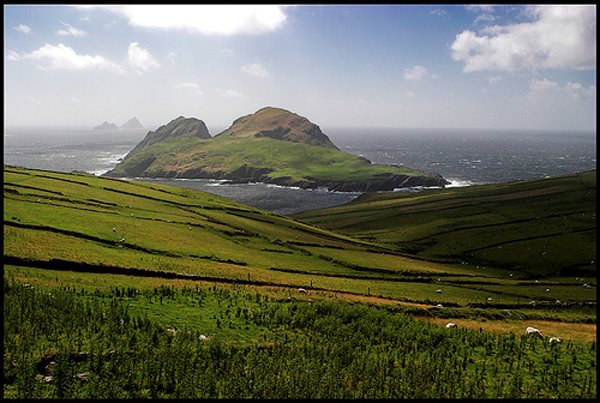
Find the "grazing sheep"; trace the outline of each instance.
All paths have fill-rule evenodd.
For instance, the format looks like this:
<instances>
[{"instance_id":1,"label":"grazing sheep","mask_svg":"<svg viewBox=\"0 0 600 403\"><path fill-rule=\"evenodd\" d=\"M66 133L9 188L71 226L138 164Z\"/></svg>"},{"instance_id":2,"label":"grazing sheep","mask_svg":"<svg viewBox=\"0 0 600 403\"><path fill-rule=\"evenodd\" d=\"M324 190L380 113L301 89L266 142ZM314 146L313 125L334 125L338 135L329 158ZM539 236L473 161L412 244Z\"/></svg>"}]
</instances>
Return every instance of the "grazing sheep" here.
<instances>
[{"instance_id":1,"label":"grazing sheep","mask_svg":"<svg viewBox=\"0 0 600 403\"><path fill-rule=\"evenodd\" d=\"M544 292L548 292L551 290L548 288L544 290L546 291Z\"/></svg>"},{"instance_id":2,"label":"grazing sheep","mask_svg":"<svg viewBox=\"0 0 600 403\"><path fill-rule=\"evenodd\" d=\"M177 330L173 328L167 327L166 331L169 333L171 334L169 335L175 336L177 332Z\"/></svg>"},{"instance_id":3,"label":"grazing sheep","mask_svg":"<svg viewBox=\"0 0 600 403\"><path fill-rule=\"evenodd\" d=\"M91 375L90 372L85 372L81 373L78 373L73 377L81 381L85 382L89 380Z\"/></svg>"},{"instance_id":4,"label":"grazing sheep","mask_svg":"<svg viewBox=\"0 0 600 403\"><path fill-rule=\"evenodd\" d=\"M205 335L201 334L199 337L200 342L201 341L205 341L209 339L209 337Z\"/></svg>"},{"instance_id":5,"label":"grazing sheep","mask_svg":"<svg viewBox=\"0 0 600 403\"><path fill-rule=\"evenodd\" d=\"M550 338L548 342L550 343L548 344L561 343L562 341L562 339L553 336L553 337Z\"/></svg>"},{"instance_id":6,"label":"grazing sheep","mask_svg":"<svg viewBox=\"0 0 600 403\"><path fill-rule=\"evenodd\" d=\"M440 289L435 290L436 293L440 293L443 291Z\"/></svg>"},{"instance_id":7,"label":"grazing sheep","mask_svg":"<svg viewBox=\"0 0 600 403\"><path fill-rule=\"evenodd\" d=\"M35 377L36 380L42 382L42 381L46 383L52 383L54 380L53 376L46 376L39 374L38 373Z\"/></svg>"},{"instance_id":8,"label":"grazing sheep","mask_svg":"<svg viewBox=\"0 0 600 403\"><path fill-rule=\"evenodd\" d=\"M489 302L492 301L492 297L487 297L487 301Z\"/></svg>"},{"instance_id":9,"label":"grazing sheep","mask_svg":"<svg viewBox=\"0 0 600 403\"><path fill-rule=\"evenodd\" d=\"M457 328L457 325L455 323L451 322L447 323L445 327L448 328Z\"/></svg>"},{"instance_id":10,"label":"grazing sheep","mask_svg":"<svg viewBox=\"0 0 600 403\"><path fill-rule=\"evenodd\" d=\"M307 294L305 293L307 293L306 289L302 288L298 288L298 292L301 293Z\"/></svg>"},{"instance_id":11,"label":"grazing sheep","mask_svg":"<svg viewBox=\"0 0 600 403\"><path fill-rule=\"evenodd\" d=\"M443 308L443 305L441 304L437 304L436 307L441 308Z\"/></svg>"},{"instance_id":12,"label":"grazing sheep","mask_svg":"<svg viewBox=\"0 0 600 403\"><path fill-rule=\"evenodd\" d=\"M533 327L527 327L526 330L527 335L529 335L539 337L541 338L542 336L541 332L537 329Z\"/></svg>"}]
</instances>

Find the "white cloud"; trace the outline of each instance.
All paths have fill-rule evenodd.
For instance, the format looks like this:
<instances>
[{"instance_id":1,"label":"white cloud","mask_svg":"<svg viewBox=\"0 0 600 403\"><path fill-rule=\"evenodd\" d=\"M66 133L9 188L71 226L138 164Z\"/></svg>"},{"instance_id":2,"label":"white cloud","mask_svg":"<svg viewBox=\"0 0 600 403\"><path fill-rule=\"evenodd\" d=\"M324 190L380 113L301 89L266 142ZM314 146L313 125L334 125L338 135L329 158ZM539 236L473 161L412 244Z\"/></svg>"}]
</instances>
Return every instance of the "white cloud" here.
<instances>
[{"instance_id":1,"label":"white cloud","mask_svg":"<svg viewBox=\"0 0 600 403\"><path fill-rule=\"evenodd\" d=\"M572 96L577 98L581 98L596 99L596 94L597 94L595 85L591 85L591 86L587 88L583 87L580 83L567 82L565 86L565 91Z\"/></svg>"},{"instance_id":2,"label":"white cloud","mask_svg":"<svg viewBox=\"0 0 600 403\"><path fill-rule=\"evenodd\" d=\"M184 83L179 83L174 86L177 88L185 88L194 89L198 89L200 88L199 85L193 82L182 82Z\"/></svg>"},{"instance_id":3,"label":"white cloud","mask_svg":"<svg viewBox=\"0 0 600 403\"><path fill-rule=\"evenodd\" d=\"M497 25L484 28L479 34L466 30L457 35L451 47L453 60L465 62L464 73L488 70L510 71L548 69L570 69L587 70L596 68L596 19L595 6L582 5L580 6L532 6L527 9L529 15L533 16L534 21L503 26Z\"/></svg>"},{"instance_id":4,"label":"white cloud","mask_svg":"<svg viewBox=\"0 0 600 403\"><path fill-rule=\"evenodd\" d=\"M172 65L175 65L176 53L174 52L170 52L167 57Z\"/></svg>"},{"instance_id":5,"label":"white cloud","mask_svg":"<svg viewBox=\"0 0 600 403\"><path fill-rule=\"evenodd\" d=\"M489 78L488 77L488 81L491 85L492 84L502 81L502 77L498 76L493 76Z\"/></svg>"},{"instance_id":6,"label":"white cloud","mask_svg":"<svg viewBox=\"0 0 600 403\"><path fill-rule=\"evenodd\" d=\"M25 53L20 55L17 52L9 51L8 59L13 61L26 60L37 62L39 68L46 69L83 70L103 70L115 73L123 73L124 71L122 67L99 55L79 55L73 49L62 44L55 45L47 44L42 47L29 53Z\"/></svg>"},{"instance_id":7,"label":"white cloud","mask_svg":"<svg viewBox=\"0 0 600 403\"><path fill-rule=\"evenodd\" d=\"M86 8L95 7L101 7L128 18L130 25L144 28L175 29L208 35L218 35L259 34L271 32L281 27L287 18L283 10L285 6L269 5L181 5L121 5L99 6L77 6Z\"/></svg>"},{"instance_id":8,"label":"white cloud","mask_svg":"<svg viewBox=\"0 0 600 403\"><path fill-rule=\"evenodd\" d=\"M550 96L555 95L562 98L566 95L570 96L574 98L595 99L596 93L596 86L592 85L587 88L585 88L582 84L574 82L568 82L563 86L556 82L546 79L531 79L529 83L529 96Z\"/></svg>"},{"instance_id":9,"label":"white cloud","mask_svg":"<svg viewBox=\"0 0 600 403\"><path fill-rule=\"evenodd\" d=\"M64 29L59 29L57 32L58 35L67 36L82 37L87 36L87 32L84 31L76 28L67 23L61 22L61 23L64 27Z\"/></svg>"},{"instance_id":10,"label":"white cloud","mask_svg":"<svg viewBox=\"0 0 600 403\"><path fill-rule=\"evenodd\" d=\"M546 79L532 79L529 83L530 92L535 93L543 93L555 91L559 90L559 86L556 82Z\"/></svg>"},{"instance_id":11,"label":"white cloud","mask_svg":"<svg viewBox=\"0 0 600 403\"><path fill-rule=\"evenodd\" d=\"M161 68L160 64L156 61L146 49L140 48L137 42L133 42L129 44L127 57L124 63L120 64L114 62L100 55L82 55L78 54L71 48L62 44L55 45L47 44L37 50L27 53L20 54L10 49L7 54L8 61L33 61L40 69L59 70L98 70L121 74L126 72L127 67L139 74L155 68Z\"/></svg>"},{"instance_id":12,"label":"white cloud","mask_svg":"<svg viewBox=\"0 0 600 403\"><path fill-rule=\"evenodd\" d=\"M465 5L465 9L469 11L478 12L492 13L494 10L494 6L492 5L483 5L479 4L481 5Z\"/></svg>"},{"instance_id":13,"label":"white cloud","mask_svg":"<svg viewBox=\"0 0 600 403\"><path fill-rule=\"evenodd\" d=\"M481 22L485 23L487 22L491 22L495 21L496 18L493 15L489 14L481 14L474 20L473 25L476 25Z\"/></svg>"},{"instance_id":14,"label":"white cloud","mask_svg":"<svg viewBox=\"0 0 600 403\"><path fill-rule=\"evenodd\" d=\"M238 99L243 97L243 94L231 89L226 89L228 90L218 90L222 97L230 99Z\"/></svg>"},{"instance_id":15,"label":"white cloud","mask_svg":"<svg viewBox=\"0 0 600 403\"><path fill-rule=\"evenodd\" d=\"M417 81L428 77L434 79L439 77L434 74L429 73L425 67L418 65L416 65L411 68L406 68L403 76L405 80L412 81Z\"/></svg>"},{"instance_id":16,"label":"white cloud","mask_svg":"<svg viewBox=\"0 0 600 403\"><path fill-rule=\"evenodd\" d=\"M228 56L229 56L233 55L234 51L233 49L225 48L219 50L219 53L224 54Z\"/></svg>"},{"instance_id":17,"label":"white cloud","mask_svg":"<svg viewBox=\"0 0 600 403\"><path fill-rule=\"evenodd\" d=\"M12 50L8 50L7 55L7 59L10 61L19 61L22 59L20 55L16 52Z\"/></svg>"},{"instance_id":18,"label":"white cloud","mask_svg":"<svg viewBox=\"0 0 600 403\"><path fill-rule=\"evenodd\" d=\"M140 48L137 42L133 42L129 44L128 53L127 64L131 67L137 72L141 74L143 72L150 70L154 68L160 68L160 64L154 60L154 59L151 55L146 49Z\"/></svg>"},{"instance_id":19,"label":"white cloud","mask_svg":"<svg viewBox=\"0 0 600 403\"><path fill-rule=\"evenodd\" d=\"M258 77L261 78L265 78L270 77L270 75L266 68L261 65L257 63L252 63L254 64L248 64L241 67L241 71L252 76Z\"/></svg>"},{"instance_id":20,"label":"white cloud","mask_svg":"<svg viewBox=\"0 0 600 403\"><path fill-rule=\"evenodd\" d=\"M14 27L15 30L22 33L27 34L31 33L31 28L28 26L24 24L17 25L19 26Z\"/></svg>"},{"instance_id":21,"label":"white cloud","mask_svg":"<svg viewBox=\"0 0 600 403\"><path fill-rule=\"evenodd\" d=\"M447 12L441 9L434 9L429 12L429 14L438 16L442 17L447 15Z\"/></svg>"},{"instance_id":22,"label":"white cloud","mask_svg":"<svg viewBox=\"0 0 600 403\"><path fill-rule=\"evenodd\" d=\"M205 93L204 92L200 90L200 86L196 83L192 82L183 82L175 85L175 88L191 91L199 95L203 95Z\"/></svg>"}]
</instances>

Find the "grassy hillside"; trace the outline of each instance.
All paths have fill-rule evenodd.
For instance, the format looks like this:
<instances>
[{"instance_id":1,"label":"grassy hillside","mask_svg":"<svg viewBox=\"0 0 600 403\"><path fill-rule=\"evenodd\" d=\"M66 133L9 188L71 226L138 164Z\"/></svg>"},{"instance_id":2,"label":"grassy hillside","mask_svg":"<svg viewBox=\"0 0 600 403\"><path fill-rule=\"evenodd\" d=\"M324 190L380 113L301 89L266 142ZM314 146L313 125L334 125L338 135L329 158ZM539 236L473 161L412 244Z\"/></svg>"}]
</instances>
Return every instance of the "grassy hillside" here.
<instances>
[{"instance_id":1,"label":"grassy hillside","mask_svg":"<svg viewBox=\"0 0 600 403\"><path fill-rule=\"evenodd\" d=\"M467 398L512 397L587 398L596 396L596 283L594 278L552 277L528 278L510 269L428 261L367 240L363 241L243 205L208 193L175 187L4 166L4 360L4 396L10 398L187 398L244 397ZM526 326L537 326L545 337L536 340L525 335ZM548 343L549 336L558 336L565 342L553 346ZM446 329L449 320L459 325L457 329Z\"/></svg>"},{"instance_id":2,"label":"grassy hillside","mask_svg":"<svg viewBox=\"0 0 600 403\"><path fill-rule=\"evenodd\" d=\"M596 171L557 178L425 191L417 193L386 193L365 195L346 205L317 211L304 212L294 216L303 221L401 252L408 253L424 258L447 262L466 262L480 266L508 268L516 275L537 276L596 276Z\"/></svg>"},{"instance_id":3,"label":"grassy hillside","mask_svg":"<svg viewBox=\"0 0 600 403\"><path fill-rule=\"evenodd\" d=\"M274 169L267 175L273 179L284 177L290 177L293 181L308 180L333 181L366 181L385 173L408 175L416 175L420 172L408 168L371 164L357 156L334 149L305 144L295 143L258 137L237 138L224 136L215 138L213 142L205 147L207 165L229 172L244 164L252 167Z\"/></svg>"},{"instance_id":4,"label":"grassy hillside","mask_svg":"<svg viewBox=\"0 0 600 403\"><path fill-rule=\"evenodd\" d=\"M392 190L396 187L413 186L442 186L447 182L439 175L398 166L372 164L364 158L340 151L317 126L304 117L283 109L268 107L236 120L229 128L211 139L203 122L192 118L179 118L158 129L156 133L151 132L112 170L104 175L112 177L178 177L227 179L245 182L254 181L304 187L326 187L332 190L354 191L375 190ZM193 135L187 135L190 126L194 128ZM199 126L203 129L196 133Z\"/></svg>"},{"instance_id":5,"label":"grassy hillside","mask_svg":"<svg viewBox=\"0 0 600 403\"><path fill-rule=\"evenodd\" d=\"M513 267L481 267L463 262L441 263L392 250L398 246L391 242L373 242L373 231L369 233L366 240L358 240L230 201L212 194L164 185L132 182L81 175L4 167L4 258L9 263L58 269L131 274L137 276L190 277L198 279L245 284L281 286L290 290L300 287L308 289L387 298L392 301L418 303L431 307L439 303L458 308L474 307L493 295L493 304L527 308L532 298L550 303L557 299L574 302L594 300L594 290L581 287L581 283L557 277L551 281L557 286L551 295L544 293L545 286L535 283L530 273L517 270ZM555 270L545 266L538 269L536 280L554 274ZM338 224L345 218L356 225L356 215L336 217ZM362 212L385 214L391 210L370 208ZM519 258L519 265L527 265L529 256ZM386 233L395 236L395 227L388 225ZM363 225L378 223L367 217ZM335 212L351 208L347 206L328 215L335 218ZM444 293L434 292L443 285ZM371 202L377 205L394 201ZM446 247L451 248L456 242L448 242ZM431 193L424 193L422 197L433 197Z\"/></svg>"},{"instance_id":6,"label":"grassy hillside","mask_svg":"<svg viewBox=\"0 0 600 403\"><path fill-rule=\"evenodd\" d=\"M111 172L111 176L128 176L132 167L136 167L143 161L154 158L153 162L145 169L143 176L159 176L171 172L180 176L186 176L199 171L211 174L231 175L243 165L258 170L269 170L267 176L272 179L288 178L293 181L365 181L376 179L377 175L386 174L416 176L424 173L406 168L369 163L360 157L331 148L283 141L264 137L239 137L219 136L209 140L190 138L186 139L176 138L154 144L136 153L119 165Z\"/></svg>"}]
</instances>

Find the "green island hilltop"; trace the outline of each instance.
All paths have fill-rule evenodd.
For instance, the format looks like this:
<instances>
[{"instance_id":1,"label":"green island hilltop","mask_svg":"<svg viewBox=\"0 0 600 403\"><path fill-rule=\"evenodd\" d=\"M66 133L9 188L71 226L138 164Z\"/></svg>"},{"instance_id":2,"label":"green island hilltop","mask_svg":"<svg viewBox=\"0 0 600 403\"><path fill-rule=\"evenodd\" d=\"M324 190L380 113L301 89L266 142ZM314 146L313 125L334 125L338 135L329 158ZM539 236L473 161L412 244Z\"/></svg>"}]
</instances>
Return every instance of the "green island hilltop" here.
<instances>
[{"instance_id":1,"label":"green island hilltop","mask_svg":"<svg viewBox=\"0 0 600 403\"><path fill-rule=\"evenodd\" d=\"M415 186L442 187L449 183L441 175L394 165L375 164L364 158L339 150L319 127L304 117L284 109L272 107L265 107L252 114L237 118L228 129L214 136L210 135L204 121L194 118L179 117L153 131L148 132L144 139L112 170L104 175L114 177L189 178L223 179L238 182L259 182L305 188L322 187L337 191L388 191L396 188Z\"/></svg>"}]
</instances>

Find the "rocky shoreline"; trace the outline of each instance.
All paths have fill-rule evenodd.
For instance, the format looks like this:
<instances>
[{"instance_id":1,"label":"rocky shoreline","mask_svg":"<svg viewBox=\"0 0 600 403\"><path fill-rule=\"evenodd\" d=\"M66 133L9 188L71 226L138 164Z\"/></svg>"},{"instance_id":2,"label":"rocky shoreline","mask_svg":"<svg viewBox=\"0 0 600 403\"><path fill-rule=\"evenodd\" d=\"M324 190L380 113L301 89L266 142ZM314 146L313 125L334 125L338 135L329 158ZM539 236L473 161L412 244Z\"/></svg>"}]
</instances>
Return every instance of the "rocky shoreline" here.
<instances>
[{"instance_id":1,"label":"rocky shoreline","mask_svg":"<svg viewBox=\"0 0 600 403\"><path fill-rule=\"evenodd\" d=\"M268 168L253 168L245 165L230 173L220 172L210 172L199 169L193 169L181 172L175 171L161 171L151 176L143 174L143 169L137 173L132 173L132 177L179 179L205 179L224 180L228 183L248 183L253 182L308 189L325 188L330 191L343 192L365 192L392 191L397 188L420 187L444 187L451 183L437 173L425 173L421 176L397 175L388 174L381 175L377 178L366 181L325 181L310 177L300 181L287 177L272 178L268 175L272 170ZM109 171L103 176L115 176Z\"/></svg>"}]
</instances>

